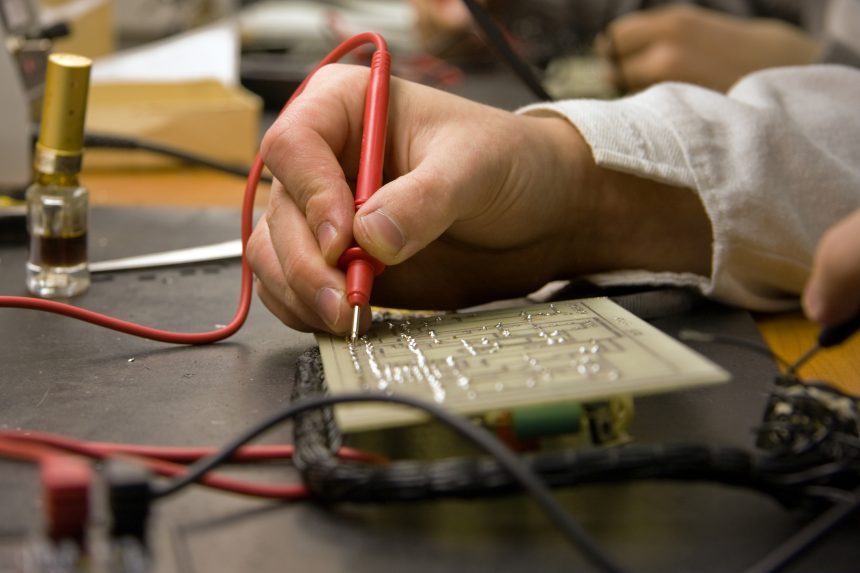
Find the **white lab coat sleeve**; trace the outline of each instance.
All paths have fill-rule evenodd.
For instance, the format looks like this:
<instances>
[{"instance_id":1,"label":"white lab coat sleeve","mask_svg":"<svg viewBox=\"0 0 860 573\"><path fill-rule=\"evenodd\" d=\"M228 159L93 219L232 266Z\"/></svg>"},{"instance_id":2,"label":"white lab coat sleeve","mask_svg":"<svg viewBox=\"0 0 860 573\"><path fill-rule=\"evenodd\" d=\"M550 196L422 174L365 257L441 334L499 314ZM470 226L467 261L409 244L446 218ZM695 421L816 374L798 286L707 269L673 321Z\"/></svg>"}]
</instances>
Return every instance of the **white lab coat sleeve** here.
<instances>
[{"instance_id":1,"label":"white lab coat sleeve","mask_svg":"<svg viewBox=\"0 0 860 573\"><path fill-rule=\"evenodd\" d=\"M595 278L599 283L658 283L693 286L714 299L756 310L780 310L795 307L811 268L812 257L820 236L831 225L860 205L860 70L841 66L811 66L760 71L743 79L726 95L687 84L662 84L634 96L612 101L575 100L524 107L519 113L561 115L574 124L589 145L598 165L690 189L699 195L713 226L713 257L710 277L633 270Z\"/></svg>"}]
</instances>

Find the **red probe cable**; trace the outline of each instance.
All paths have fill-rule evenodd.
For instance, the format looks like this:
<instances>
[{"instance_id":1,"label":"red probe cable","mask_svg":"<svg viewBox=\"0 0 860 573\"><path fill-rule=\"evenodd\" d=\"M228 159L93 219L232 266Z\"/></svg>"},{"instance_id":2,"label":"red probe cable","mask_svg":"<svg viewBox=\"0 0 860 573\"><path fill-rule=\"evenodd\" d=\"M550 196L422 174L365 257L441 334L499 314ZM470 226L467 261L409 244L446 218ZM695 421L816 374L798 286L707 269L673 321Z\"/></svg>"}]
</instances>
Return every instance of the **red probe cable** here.
<instances>
[{"instance_id":1,"label":"red probe cable","mask_svg":"<svg viewBox=\"0 0 860 573\"><path fill-rule=\"evenodd\" d=\"M161 342L196 345L213 343L225 339L237 332L247 318L252 296L252 273L245 255L248 240L253 228L253 211L254 199L264 164L258 152L255 158L246 183L241 215L242 265L240 298L237 310L231 322L222 328L206 332L184 333L158 329L123 320L65 303L31 297L11 296L0 296L0 307L32 309L59 314L125 333ZM384 38L376 33L366 32L352 37L340 44L318 64L289 99L284 109L303 91L308 81L321 67L339 60L345 55L360 46L369 43L375 45L376 49L371 64L371 74L367 90L359 178L355 202L357 210L381 184L388 105L390 66L390 55ZM382 265L357 246L347 251L350 255L342 260L341 267L346 267L348 301L355 307L354 316L360 307L368 305L374 275L382 270ZM358 327L354 319L354 336Z\"/></svg>"},{"instance_id":2,"label":"red probe cable","mask_svg":"<svg viewBox=\"0 0 860 573\"><path fill-rule=\"evenodd\" d=\"M45 446L98 459L111 455L124 454L158 459L166 461L189 463L214 455L219 450L211 447L175 447L129 444L80 440L63 435L25 430L0 430L0 439L10 439ZM242 463L249 462L282 459L290 459L294 453L294 445L265 444L241 447L229 460ZM339 449L336 454L340 459L370 463L386 463L389 459L381 455L344 447Z\"/></svg>"},{"instance_id":3,"label":"red probe cable","mask_svg":"<svg viewBox=\"0 0 860 573\"><path fill-rule=\"evenodd\" d=\"M38 462L42 469L44 490L48 493L56 491L69 480L62 480L62 468L74 463L71 483L79 483L80 465L85 465L71 453L99 460L115 457L143 466L160 475L170 477L180 477L189 471L186 467L174 462L193 462L218 452L215 448L202 448L166 447L83 441L56 434L18 430L0 431L0 457L11 457ZM311 495L303 484L264 484L230 478L211 471L198 482L202 485L219 490L255 497L284 500L295 500L306 499ZM229 460L236 462L264 461L292 458L294 447L287 445L259 445L240 448ZM336 454L341 459L371 463L384 463L388 461L386 457L342 447ZM49 508L51 514L63 513L54 508L59 504L53 502Z\"/></svg>"}]
</instances>

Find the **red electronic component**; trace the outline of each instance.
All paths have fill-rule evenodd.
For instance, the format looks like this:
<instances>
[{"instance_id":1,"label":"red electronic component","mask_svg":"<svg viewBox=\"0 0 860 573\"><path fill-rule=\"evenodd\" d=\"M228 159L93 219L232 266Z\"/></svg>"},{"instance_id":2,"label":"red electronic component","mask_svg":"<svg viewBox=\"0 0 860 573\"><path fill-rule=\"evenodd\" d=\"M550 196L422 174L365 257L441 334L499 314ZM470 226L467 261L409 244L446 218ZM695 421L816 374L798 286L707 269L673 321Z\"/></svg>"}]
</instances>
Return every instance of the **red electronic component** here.
<instances>
[{"instance_id":1,"label":"red electronic component","mask_svg":"<svg viewBox=\"0 0 860 573\"><path fill-rule=\"evenodd\" d=\"M42 487L42 500L48 535L54 540L71 539L83 544L89 516L89 495L92 479L92 471L89 465L82 460L68 455L53 455L44 459L40 466L40 479Z\"/></svg>"},{"instance_id":2,"label":"red electronic component","mask_svg":"<svg viewBox=\"0 0 860 573\"><path fill-rule=\"evenodd\" d=\"M42 502L46 532L53 540L70 539L83 544L89 517L89 494L92 481L92 472L88 464L80 459L42 444L19 441L0 435L0 456L39 464L42 490Z\"/></svg>"}]
</instances>

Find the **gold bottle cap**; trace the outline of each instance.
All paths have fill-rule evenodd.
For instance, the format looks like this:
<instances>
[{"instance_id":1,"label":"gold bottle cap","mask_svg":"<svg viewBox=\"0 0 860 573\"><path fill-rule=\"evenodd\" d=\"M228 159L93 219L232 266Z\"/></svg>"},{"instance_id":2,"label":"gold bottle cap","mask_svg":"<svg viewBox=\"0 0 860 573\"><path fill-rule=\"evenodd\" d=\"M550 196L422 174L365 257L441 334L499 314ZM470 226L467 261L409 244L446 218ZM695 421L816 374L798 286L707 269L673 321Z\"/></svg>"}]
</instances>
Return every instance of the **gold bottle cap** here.
<instances>
[{"instance_id":1,"label":"gold bottle cap","mask_svg":"<svg viewBox=\"0 0 860 573\"><path fill-rule=\"evenodd\" d=\"M84 125L89 87L89 78L92 61L86 57L70 54L57 53L50 56L48 60L39 142L41 150L58 157L71 155L79 157L82 153Z\"/></svg>"}]
</instances>

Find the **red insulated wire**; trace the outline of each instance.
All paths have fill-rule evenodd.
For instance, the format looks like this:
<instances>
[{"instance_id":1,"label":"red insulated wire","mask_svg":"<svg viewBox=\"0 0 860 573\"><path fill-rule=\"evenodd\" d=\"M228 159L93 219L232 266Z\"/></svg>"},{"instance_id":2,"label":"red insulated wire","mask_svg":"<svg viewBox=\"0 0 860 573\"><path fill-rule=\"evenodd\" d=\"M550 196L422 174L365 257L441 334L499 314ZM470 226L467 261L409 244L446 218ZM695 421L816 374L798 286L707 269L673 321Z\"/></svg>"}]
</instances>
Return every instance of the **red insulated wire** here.
<instances>
[{"instance_id":1,"label":"red insulated wire","mask_svg":"<svg viewBox=\"0 0 860 573\"><path fill-rule=\"evenodd\" d=\"M85 321L100 326L129 334L162 342L193 345L213 343L224 339L237 332L246 320L250 306L252 291L252 273L244 253L253 227L253 209L254 199L264 164L258 152L251 169L246 183L241 215L241 236L243 248L240 299L234 318L224 327L207 332L185 333L162 330L123 320L64 303L31 297L9 296L0 296L0 307L31 309L55 313ZM340 60L344 55L365 44L374 44L376 48L371 71L371 85L384 84L384 94L370 98L371 90L369 85L366 109L371 111L373 119L365 118L365 131L381 132L383 136L381 143L377 140L371 146L369 158L374 162L379 161L379 175L381 179L381 168L384 151L384 134L386 127L390 57L385 39L379 34L367 32L352 37L338 45L308 76L295 92L284 107L288 106L303 90L308 81L320 67ZM379 76L386 76L380 81ZM375 191L377 185L370 192Z\"/></svg>"},{"instance_id":2,"label":"red insulated wire","mask_svg":"<svg viewBox=\"0 0 860 573\"><path fill-rule=\"evenodd\" d=\"M52 456L63 455L46 445L35 443L28 443L14 439L13 436L0 436L0 456L9 459L15 459L40 464Z\"/></svg>"},{"instance_id":3,"label":"red insulated wire","mask_svg":"<svg viewBox=\"0 0 860 573\"><path fill-rule=\"evenodd\" d=\"M171 462L190 463L215 454L219 450L211 447L174 447L113 443L109 442L84 441L57 434L24 430L0 430L0 439L8 439L40 445L99 459L112 455L122 454L153 458ZM294 446L273 444L241 447L230 459L236 463L282 459L290 459L294 453ZM372 463L386 463L388 459L381 455L348 448L341 448L336 454L342 460Z\"/></svg>"},{"instance_id":4,"label":"red insulated wire","mask_svg":"<svg viewBox=\"0 0 860 573\"><path fill-rule=\"evenodd\" d=\"M43 467L57 460L71 457L66 452L101 460L113 457L121 457L168 478L182 476L188 471L186 467L174 462L191 462L215 454L218 449L203 447L171 447L123 444L104 442L89 442L51 433L16 430L0 431L0 457L10 457L39 463ZM244 495L273 499L288 500L306 499L310 494L303 485L291 484L263 484L235 479L209 472L199 483L212 488ZM230 460L238 462L290 459L295 451L291 445L259 445L242 447ZM348 448L342 448L336 453L341 459L382 464L387 461L385 457Z\"/></svg>"},{"instance_id":5,"label":"red insulated wire","mask_svg":"<svg viewBox=\"0 0 860 573\"><path fill-rule=\"evenodd\" d=\"M272 499L289 500L298 500L310 498L310 493L304 485L298 484L268 484L251 482L230 478L210 471L196 483L215 489L249 496ZM166 477L180 477L186 474L189 469L185 466L164 460L134 455L117 454L109 457L122 458L146 467L152 471Z\"/></svg>"},{"instance_id":6,"label":"red insulated wire","mask_svg":"<svg viewBox=\"0 0 860 573\"><path fill-rule=\"evenodd\" d=\"M184 475L188 470L185 466L159 459L125 454L108 454L91 447L86 443L59 436L42 435L28 436L14 432L8 432L0 436L0 457L16 459L37 463L41 470L45 507L50 529L59 532L57 536L65 536L65 531L73 528L74 522L79 525L87 519L86 513L81 514L81 507L86 508L87 494L91 479L89 468L74 456L58 450L67 450L97 459L105 459L109 457L122 457L163 476L175 477ZM217 489L250 496L284 500L297 500L309 498L309 492L305 486L298 484L261 484L234 479L210 472L200 480L200 484Z\"/></svg>"}]
</instances>

